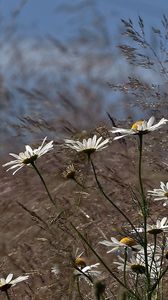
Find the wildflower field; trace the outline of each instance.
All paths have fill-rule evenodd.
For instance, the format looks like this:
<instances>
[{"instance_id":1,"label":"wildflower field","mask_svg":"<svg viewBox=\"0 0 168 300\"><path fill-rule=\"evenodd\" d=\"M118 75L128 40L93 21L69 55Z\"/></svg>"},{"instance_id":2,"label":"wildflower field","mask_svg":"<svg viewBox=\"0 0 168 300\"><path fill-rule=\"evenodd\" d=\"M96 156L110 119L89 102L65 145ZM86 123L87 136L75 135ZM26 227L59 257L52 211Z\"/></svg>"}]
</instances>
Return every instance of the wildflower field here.
<instances>
[{"instance_id":1,"label":"wildflower field","mask_svg":"<svg viewBox=\"0 0 168 300\"><path fill-rule=\"evenodd\" d=\"M0 79L1 130L2 134L1 152L0 213L1 240L0 247L1 258L0 265L0 299L49 300L167 300L168 288L168 170L167 147L168 117L168 94L167 89L168 69L167 62L168 18L163 14L160 27L151 27L151 40L140 15L135 23L130 19L122 19L121 41L115 46L118 50L116 55L105 26L106 20L93 4L92 8L96 22L89 32L85 31L67 45L50 36L43 40L31 41L28 47L12 34L13 28L8 25L5 32L12 35L10 47L13 51L7 65L11 67L11 72L6 78L3 73ZM20 6L13 14L13 21L20 13L28 1L21 1ZM70 6L60 8L78 12L81 6ZM98 41L99 46L96 50L91 47ZM23 49L32 54L27 59Z\"/></svg>"},{"instance_id":2,"label":"wildflower field","mask_svg":"<svg viewBox=\"0 0 168 300\"><path fill-rule=\"evenodd\" d=\"M112 126L95 128L94 132L81 132L81 138L71 137L59 142L44 140L30 146L28 145L18 154L9 153L13 160L3 164L3 173L7 167L8 173L4 174L1 184L1 193L3 200L1 207L1 226L2 242L1 246L2 260L1 268L6 280L2 278L0 286L2 299L39 299L166 299L167 255L168 242L167 238L168 224L167 219L168 185L166 181L167 163L162 155L156 163L157 151L164 146L160 141L165 134L168 120L164 118L156 122L153 116L147 121L137 121L129 128L129 124L121 124L127 129ZM16 281L12 282L11 270L22 276Z\"/></svg>"}]
</instances>

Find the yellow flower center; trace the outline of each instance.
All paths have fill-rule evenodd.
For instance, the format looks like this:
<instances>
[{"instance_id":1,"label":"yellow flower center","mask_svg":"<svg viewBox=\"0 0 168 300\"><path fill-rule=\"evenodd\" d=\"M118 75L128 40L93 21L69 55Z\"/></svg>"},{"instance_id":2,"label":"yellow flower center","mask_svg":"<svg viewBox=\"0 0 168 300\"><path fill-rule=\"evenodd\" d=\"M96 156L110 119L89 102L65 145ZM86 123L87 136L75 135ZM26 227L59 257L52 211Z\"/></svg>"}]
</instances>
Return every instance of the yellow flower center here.
<instances>
[{"instance_id":1,"label":"yellow flower center","mask_svg":"<svg viewBox=\"0 0 168 300\"><path fill-rule=\"evenodd\" d=\"M77 257L75 260L75 265L78 267L82 267L82 268L86 266L86 260L82 257Z\"/></svg>"},{"instance_id":2,"label":"yellow flower center","mask_svg":"<svg viewBox=\"0 0 168 300\"><path fill-rule=\"evenodd\" d=\"M138 126L143 124L143 121L141 120L136 122L132 125L131 129L137 131L138 130Z\"/></svg>"},{"instance_id":3,"label":"yellow flower center","mask_svg":"<svg viewBox=\"0 0 168 300\"><path fill-rule=\"evenodd\" d=\"M168 192L164 193L164 196L167 197L168 197Z\"/></svg>"},{"instance_id":4,"label":"yellow flower center","mask_svg":"<svg viewBox=\"0 0 168 300\"><path fill-rule=\"evenodd\" d=\"M127 237L125 237L121 239L120 242L128 246L132 247L136 245L137 244L135 240L133 238Z\"/></svg>"}]
</instances>

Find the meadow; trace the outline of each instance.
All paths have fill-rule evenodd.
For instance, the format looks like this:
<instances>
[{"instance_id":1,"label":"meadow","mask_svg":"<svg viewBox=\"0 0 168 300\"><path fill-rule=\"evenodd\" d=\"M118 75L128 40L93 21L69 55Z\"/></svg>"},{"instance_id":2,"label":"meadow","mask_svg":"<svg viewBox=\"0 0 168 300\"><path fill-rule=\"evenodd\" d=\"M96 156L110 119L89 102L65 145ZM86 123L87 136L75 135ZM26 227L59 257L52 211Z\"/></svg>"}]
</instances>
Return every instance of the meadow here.
<instances>
[{"instance_id":1,"label":"meadow","mask_svg":"<svg viewBox=\"0 0 168 300\"><path fill-rule=\"evenodd\" d=\"M31 78L32 85L30 89L22 84L25 78L30 76L29 64L25 64L21 74L22 80L15 88L24 105L20 107L19 118L14 116L16 103L11 92L1 79L1 101L4 113L7 106L11 109L7 123L2 122L3 137L2 135L1 158L0 208L1 216L1 260L0 299L61 299L65 300L84 299L105 300L109 299L166 300L167 294L168 225L167 214L168 193L167 174L168 167L167 152L167 79L168 75L166 42L168 37L168 20L164 15L161 21L162 28L151 28L155 39L154 46L146 37L143 20L139 17L136 25L130 20L122 20L124 41L118 46L131 71L126 80L104 80L102 73L99 77L91 72L92 68L107 68L111 58L102 53L95 54L93 65L87 64L88 57L86 54L83 66L88 81L71 81L68 76L62 75L60 88L55 92L54 80L45 82L44 74ZM63 62L62 69L67 68L67 74L74 76L74 70ZM116 95L116 101L110 102L106 92ZM59 51L67 55L67 49L59 47ZM19 58L17 62L20 67L23 61ZM120 120L121 112L124 117Z\"/></svg>"}]
</instances>

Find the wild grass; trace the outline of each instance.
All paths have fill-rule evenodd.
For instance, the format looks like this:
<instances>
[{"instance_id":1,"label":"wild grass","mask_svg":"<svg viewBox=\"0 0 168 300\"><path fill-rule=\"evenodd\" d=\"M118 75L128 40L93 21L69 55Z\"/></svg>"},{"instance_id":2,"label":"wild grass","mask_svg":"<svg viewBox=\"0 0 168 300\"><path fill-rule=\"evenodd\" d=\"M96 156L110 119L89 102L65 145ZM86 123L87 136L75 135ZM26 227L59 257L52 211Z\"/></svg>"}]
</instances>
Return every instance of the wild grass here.
<instances>
[{"instance_id":1,"label":"wild grass","mask_svg":"<svg viewBox=\"0 0 168 300\"><path fill-rule=\"evenodd\" d=\"M104 92L99 95L102 85L96 90L97 84L92 88L87 85L76 85L79 94L63 88L57 95L47 94L42 88L41 82L38 89L34 88L30 91L23 87L18 89L19 93L30 101L31 112L37 110L42 105L46 112L51 111L46 118L44 116L37 118L31 115L20 117L20 122L15 127L17 138L24 133L26 141L28 134L33 149L37 149L41 142L38 136L46 134L54 140L54 149L39 159L24 164L24 168L13 176L1 169L3 179L1 183L1 260L1 278L13 272L17 275L24 274L29 275L29 279L13 287L6 286L0 295L1 299L65 299L69 300L80 299L127 299L162 300L166 299L167 289L167 238L165 230L149 232L149 225L155 229L156 221L166 217L167 208L162 206L161 202L153 201L152 197L148 196L147 191L159 187L161 181L167 182L167 168L165 164L167 151L166 125L161 130L143 135L139 134L117 141L112 140L114 136L109 132L112 126L131 128L133 115L125 122L120 122L113 118L114 111L110 110L110 104L106 110L102 101ZM139 17L138 30L131 20L123 20L125 37L131 39L131 44L123 44L118 47L129 62L136 66L150 70L151 74L158 73L164 85L160 86L151 82L147 82L134 74L124 83L109 83L111 88L124 93L124 108L126 115L130 117L130 105L134 106L138 109L145 110L148 116L155 115L158 121L163 113L166 119L165 109L167 98L165 87L167 76L166 48L167 32L167 19L164 15L162 22L164 33L159 28L152 28L153 34L158 37L161 54L155 46L151 45L146 36L143 20ZM81 141L95 135L104 139L109 139L108 147L100 152L96 151L90 155L85 151L77 152L66 147L63 137ZM103 240L110 241L111 236L125 243L114 252L105 253L110 249L101 244ZM134 250L134 246L141 246L141 263L132 262L133 257L138 255ZM100 121L103 109L109 112L104 122ZM53 118L56 108L61 112L61 117ZM135 96L126 103L126 95ZM10 144L8 148L10 152L16 151ZM19 151L23 151L24 146L18 145ZM117 262L122 264L122 270L118 268ZM138 230L139 226L143 229L141 234ZM80 94L80 104L76 101ZM95 125L99 118L99 126ZM133 45L132 41L136 44L136 49ZM95 83L92 77L91 83ZM100 99L95 103L96 98Z\"/></svg>"}]
</instances>

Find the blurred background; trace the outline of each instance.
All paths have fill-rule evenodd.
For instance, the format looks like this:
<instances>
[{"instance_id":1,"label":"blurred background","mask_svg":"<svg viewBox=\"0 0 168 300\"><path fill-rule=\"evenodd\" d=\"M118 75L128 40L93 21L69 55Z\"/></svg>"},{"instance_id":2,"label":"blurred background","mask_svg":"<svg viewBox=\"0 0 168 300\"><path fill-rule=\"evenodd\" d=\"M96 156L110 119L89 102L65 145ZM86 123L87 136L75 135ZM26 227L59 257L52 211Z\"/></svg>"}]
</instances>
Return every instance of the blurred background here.
<instances>
[{"instance_id":1,"label":"blurred background","mask_svg":"<svg viewBox=\"0 0 168 300\"><path fill-rule=\"evenodd\" d=\"M164 0L159 1L145 0L75 0L71 1L65 0L48 1L42 0L0 0L0 116L1 124L0 131L1 137L0 154L23 150L22 143L31 143L38 138L42 138L46 135L50 138L57 139L69 136L77 131L90 129L100 124L109 122L107 112L115 120L133 120L137 118L148 118L152 114L159 118L164 115L167 107L168 54L167 50L168 30L168 2Z\"/></svg>"}]
</instances>

